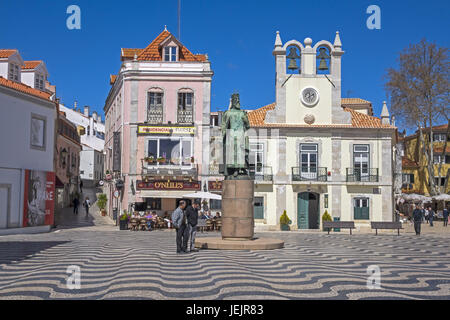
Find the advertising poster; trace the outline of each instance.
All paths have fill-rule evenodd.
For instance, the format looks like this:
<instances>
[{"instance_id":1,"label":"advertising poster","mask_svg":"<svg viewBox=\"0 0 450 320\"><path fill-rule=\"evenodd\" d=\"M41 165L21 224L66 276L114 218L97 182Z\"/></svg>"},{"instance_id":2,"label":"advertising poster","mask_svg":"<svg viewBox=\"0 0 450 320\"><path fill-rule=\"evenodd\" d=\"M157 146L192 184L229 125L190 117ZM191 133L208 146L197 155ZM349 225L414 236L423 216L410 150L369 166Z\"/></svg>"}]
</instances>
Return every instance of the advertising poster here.
<instances>
[{"instance_id":1,"label":"advertising poster","mask_svg":"<svg viewBox=\"0 0 450 320\"><path fill-rule=\"evenodd\" d=\"M46 225L53 225L54 221L55 182L55 173L53 172L26 170L25 175L24 204L23 227L30 227Z\"/></svg>"}]
</instances>

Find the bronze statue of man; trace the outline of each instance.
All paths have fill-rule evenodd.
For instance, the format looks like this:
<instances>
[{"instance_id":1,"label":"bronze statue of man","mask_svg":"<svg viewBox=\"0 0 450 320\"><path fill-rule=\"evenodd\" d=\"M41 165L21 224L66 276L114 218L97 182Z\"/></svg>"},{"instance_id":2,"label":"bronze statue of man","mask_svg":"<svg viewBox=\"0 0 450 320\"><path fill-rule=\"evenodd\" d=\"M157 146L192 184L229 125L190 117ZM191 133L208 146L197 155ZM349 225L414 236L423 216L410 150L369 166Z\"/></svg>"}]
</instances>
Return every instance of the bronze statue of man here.
<instances>
[{"instance_id":1,"label":"bronze statue of man","mask_svg":"<svg viewBox=\"0 0 450 320\"><path fill-rule=\"evenodd\" d=\"M224 171L226 179L248 178L249 158L249 141L246 133L250 126L247 114L246 112L240 109L240 99L239 94L236 93L231 96L231 106L229 110L224 113L221 126L223 139L223 149Z\"/></svg>"}]
</instances>

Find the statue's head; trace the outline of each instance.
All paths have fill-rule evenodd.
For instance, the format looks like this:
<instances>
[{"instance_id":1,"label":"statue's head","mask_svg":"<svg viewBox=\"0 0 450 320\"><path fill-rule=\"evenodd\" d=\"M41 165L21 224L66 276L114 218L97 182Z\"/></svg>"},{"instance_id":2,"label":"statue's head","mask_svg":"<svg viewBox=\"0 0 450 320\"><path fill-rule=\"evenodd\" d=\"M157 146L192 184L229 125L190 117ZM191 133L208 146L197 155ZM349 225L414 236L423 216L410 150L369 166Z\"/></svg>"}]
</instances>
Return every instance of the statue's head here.
<instances>
[{"instance_id":1,"label":"statue's head","mask_svg":"<svg viewBox=\"0 0 450 320\"><path fill-rule=\"evenodd\" d=\"M233 95L232 93L231 102L231 109L240 109L240 98L239 93L234 93Z\"/></svg>"}]
</instances>

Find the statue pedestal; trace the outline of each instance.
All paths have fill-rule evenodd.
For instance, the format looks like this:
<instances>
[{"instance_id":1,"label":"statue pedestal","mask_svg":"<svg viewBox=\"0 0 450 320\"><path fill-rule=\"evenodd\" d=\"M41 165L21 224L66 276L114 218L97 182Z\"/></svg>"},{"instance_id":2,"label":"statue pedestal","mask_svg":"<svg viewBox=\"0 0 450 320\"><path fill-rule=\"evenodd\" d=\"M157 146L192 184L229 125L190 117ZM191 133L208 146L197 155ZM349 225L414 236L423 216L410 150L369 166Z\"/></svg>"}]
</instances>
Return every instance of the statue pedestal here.
<instances>
[{"instance_id":1,"label":"statue pedestal","mask_svg":"<svg viewBox=\"0 0 450 320\"><path fill-rule=\"evenodd\" d=\"M251 240L254 236L254 211L253 207L254 181L249 179L249 180L223 180L222 207L222 240Z\"/></svg>"},{"instance_id":2,"label":"statue pedestal","mask_svg":"<svg viewBox=\"0 0 450 320\"><path fill-rule=\"evenodd\" d=\"M267 238L254 239L254 213L253 208L254 186L254 181L247 179L243 180L223 180L222 205L222 237L197 237L195 241L196 248L222 250L269 250L283 248L285 242L279 239Z\"/></svg>"}]
</instances>

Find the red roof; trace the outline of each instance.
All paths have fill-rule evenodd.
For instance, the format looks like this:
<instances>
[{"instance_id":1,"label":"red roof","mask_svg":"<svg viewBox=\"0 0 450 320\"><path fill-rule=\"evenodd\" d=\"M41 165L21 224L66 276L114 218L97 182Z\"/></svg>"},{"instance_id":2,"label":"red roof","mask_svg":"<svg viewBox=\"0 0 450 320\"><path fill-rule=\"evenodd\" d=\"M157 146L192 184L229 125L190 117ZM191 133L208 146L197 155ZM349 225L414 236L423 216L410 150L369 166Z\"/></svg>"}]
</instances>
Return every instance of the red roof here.
<instances>
[{"instance_id":1,"label":"red roof","mask_svg":"<svg viewBox=\"0 0 450 320\"><path fill-rule=\"evenodd\" d=\"M335 128L333 127L356 128L395 128L394 126L381 124L381 119L373 116L367 115L349 108L344 107L343 110L351 113L352 123L347 125L343 124L314 124L310 125L306 124L296 124L274 123L266 123L265 119L267 111L275 109L277 103L272 103L261 108L254 110L248 112L248 116L251 127L306 127L306 128L310 127Z\"/></svg>"},{"instance_id":2,"label":"red roof","mask_svg":"<svg viewBox=\"0 0 450 320\"><path fill-rule=\"evenodd\" d=\"M0 85L20 92L34 96L47 100L49 100L52 95L52 94L35 89L22 83L15 82L4 78L0 76Z\"/></svg>"},{"instance_id":3,"label":"red roof","mask_svg":"<svg viewBox=\"0 0 450 320\"><path fill-rule=\"evenodd\" d=\"M169 31L165 30L160 34L144 49L138 49L122 48L121 56L121 60L132 59L136 53L138 61L162 61L162 50L159 45L164 41L173 36ZM198 54L192 54L185 46L181 45L179 53L179 61L194 61L203 62L207 60L206 55Z\"/></svg>"},{"instance_id":4,"label":"red roof","mask_svg":"<svg viewBox=\"0 0 450 320\"><path fill-rule=\"evenodd\" d=\"M410 159L405 156L403 156L402 159L402 167L418 167L418 163Z\"/></svg>"},{"instance_id":5,"label":"red roof","mask_svg":"<svg viewBox=\"0 0 450 320\"><path fill-rule=\"evenodd\" d=\"M15 49L0 49L0 58L8 58L12 55L16 53L18 51Z\"/></svg>"},{"instance_id":6,"label":"red roof","mask_svg":"<svg viewBox=\"0 0 450 320\"><path fill-rule=\"evenodd\" d=\"M22 69L34 69L42 63L42 61L40 60L38 61L24 61L24 66L22 66Z\"/></svg>"}]
</instances>

